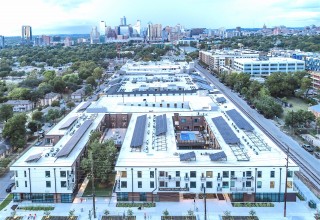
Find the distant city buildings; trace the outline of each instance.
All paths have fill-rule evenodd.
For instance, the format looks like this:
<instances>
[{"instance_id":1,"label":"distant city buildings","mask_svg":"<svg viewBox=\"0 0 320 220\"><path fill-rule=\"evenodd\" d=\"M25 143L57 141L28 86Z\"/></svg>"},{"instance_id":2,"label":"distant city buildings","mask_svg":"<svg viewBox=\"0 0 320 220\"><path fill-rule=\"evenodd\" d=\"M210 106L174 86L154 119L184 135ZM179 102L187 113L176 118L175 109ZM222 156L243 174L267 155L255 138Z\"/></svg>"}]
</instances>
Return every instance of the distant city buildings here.
<instances>
[{"instance_id":1,"label":"distant city buildings","mask_svg":"<svg viewBox=\"0 0 320 220\"><path fill-rule=\"evenodd\" d=\"M21 43L24 44L32 44L32 30L31 26L22 26L22 33L21 38L22 36Z\"/></svg>"},{"instance_id":2,"label":"distant city buildings","mask_svg":"<svg viewBox=\"0 0 320 220\"><path fill-rule=\"evenodd\" d=\"M5 47L4 36L0 35L0 49L1 49Z\"/></svg>"}]
</instances>

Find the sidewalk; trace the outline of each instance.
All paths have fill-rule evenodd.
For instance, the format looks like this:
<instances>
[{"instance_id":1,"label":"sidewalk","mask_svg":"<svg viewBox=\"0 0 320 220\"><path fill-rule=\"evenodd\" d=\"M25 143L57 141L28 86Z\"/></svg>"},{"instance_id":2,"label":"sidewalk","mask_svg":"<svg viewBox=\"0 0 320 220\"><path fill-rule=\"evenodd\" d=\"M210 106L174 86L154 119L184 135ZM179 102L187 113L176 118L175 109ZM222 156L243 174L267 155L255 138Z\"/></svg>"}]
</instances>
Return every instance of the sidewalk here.
<instances>
[{"instance_id":1,"label":"sidewalk","mask_svg":"<svg viewBox=\"0 0 320 220\"><path fill-rule=\"evenodd\" d=\"M244 215L248 216L250 210L254 210L259 218L261 220L314 220L313 215L317 211L308 207L307 201L298 201L294 203L288 202L287 205L287 217L284 219L284 203L274 203L275 207L248 208L242 207L232 207L230 202L207 199L207 220L220 220L225 211L230 211L232 215ZM194 210L194 203L192 199L179 202L160 202L156 204L156 207L152 208L146 208L139 210L136 208L130 208L137 217L137 220L143 220L145 214L148 219L161 219L162 212L167 209L170 215L182 215L186 216L189 210ZM63 215L67 216L70 210L75 209L75 215L79 216L79 220L89 220L89 210L92 210L92 199L87 199L80 203L64 204L42 204L28 203L31 205L50 205L55 206L55 210L51 211L51 215L55 215L59 216ZM128 208L120 208L116 207L116 202L115 197L110 198L96 198L96 207L97 219L100 219L106 209L110 212L111 215L123 216L123 212L126 215ZM204 218L204 201L201 199L196 199L196 206L199 211L194 213L198 218L196 219L203 220ZM44 215L44 211L22 211L18 210L16 215L23 216L25 220L29 214L33 215L36 214L38 220ZM1 220L10 215L12 210L10 208L13 203L11 203L8 207L0 212Z\"/></svg>"}]
</instances>

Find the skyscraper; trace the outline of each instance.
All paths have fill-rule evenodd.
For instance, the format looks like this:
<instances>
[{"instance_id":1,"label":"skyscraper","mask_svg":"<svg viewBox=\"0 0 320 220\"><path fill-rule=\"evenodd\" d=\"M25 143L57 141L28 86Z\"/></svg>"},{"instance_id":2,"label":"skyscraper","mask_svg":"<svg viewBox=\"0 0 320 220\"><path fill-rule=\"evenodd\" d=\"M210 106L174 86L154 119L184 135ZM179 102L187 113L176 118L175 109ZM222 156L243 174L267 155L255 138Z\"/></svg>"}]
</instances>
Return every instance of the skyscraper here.
<instances>
[{"instance_id":1,"label":"skyscraper","mask_svg":"<svg viewBox=\"0 0 320 220\"><path fill-rule=\"evenodd\" d=\"M4 40L4 36L0 35L0 49L4 48L5 46Z\"/></svg>"},{"instance_id":2,"label":"skyscraper","mask_svg":"<svg viewBox=\"0 0 320 220\"><path fill-rule=\"evenodd\" d=\"M127 25L126 19L125 15L123 18L120 18L120 25L125 26Z\"/></svg>"},{"instance_id":3,"label":"skyscraper","mask_svg":"<svg viewBox=\"0 0 320 220\"><path fill-rule=\"evenodd\" d=\"M94 28L93 26L90 36L90 43L93 44L100 43L100 33L98 31L96 25Z\"/></svg>"},{"instance_id":4,"label":"skyscraper","mask_svg":"<svg viewBox=\"0 0 320 220\"><path fill-rule=\"evenodd\" d=\"M102 35L106 35L106 22L104 21L100 21L100 31L99 29L100 33L101 37Z\"/></svg>"},{"instance_id":5,"label":"skyscraper","mask_svg":"<svg viewBox=\"0 0 320 220\"><path fill-rule=\"evenodd\" d=\"M31 26L22 26L22 36L21 34L22 38L22 44L31 44L32 42L32 30Z\"/></svg>"}]
</instances>

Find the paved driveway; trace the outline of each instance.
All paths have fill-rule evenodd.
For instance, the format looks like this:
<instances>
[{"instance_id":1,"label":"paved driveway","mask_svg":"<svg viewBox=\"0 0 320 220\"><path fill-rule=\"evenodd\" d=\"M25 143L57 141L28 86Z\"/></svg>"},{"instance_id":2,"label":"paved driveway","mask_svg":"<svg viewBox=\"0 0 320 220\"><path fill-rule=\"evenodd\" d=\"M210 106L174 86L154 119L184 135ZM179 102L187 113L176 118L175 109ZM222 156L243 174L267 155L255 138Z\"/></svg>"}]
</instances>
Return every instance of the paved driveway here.
<instances>
[{"instance_id":1,"label":"paved driveway","mask_svg":"<svg viewBox=\"0 0 320 220\"><path fill-rule=\"evenodd\" d=\"M0 201L4 200L6 197L8 193L6 191L7 186L12 182L14 182L11 178L13 175L13 173L14 172L10 171L8 172L4 175L1 177L0 178Z\"/></svg>"}]
</instances>

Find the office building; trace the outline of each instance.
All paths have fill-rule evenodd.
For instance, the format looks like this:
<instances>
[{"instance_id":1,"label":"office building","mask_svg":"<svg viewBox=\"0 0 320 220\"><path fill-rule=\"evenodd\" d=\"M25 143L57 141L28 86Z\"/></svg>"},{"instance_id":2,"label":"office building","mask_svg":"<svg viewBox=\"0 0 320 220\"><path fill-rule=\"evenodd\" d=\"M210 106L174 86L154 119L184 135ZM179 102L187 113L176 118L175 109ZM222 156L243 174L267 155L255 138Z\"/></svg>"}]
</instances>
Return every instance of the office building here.
<instances>
[{"instance_id":1,"label":"office building","mask_svg":"<svg viewBox=\"0 0 320 220\"><path fill-rule=\"evenodd\" d=\"M21 34L22 38L21 43L24 44L32 44L32 30L31 26L22 26L22 36Z\"/></svg>"},{"instance_id":2,"label":"office building","mask_svg":"<svg viewBox=\"0 0 320 220\"><path fill-rule=\"evenodd\" d=\"M91 32L90 35L90 42L91 44L95 44L100 43L100 33L98 31L96 26L94 27L93 27Z\"/></svg>"},{"instance_id":3,"label":"office building","mask_svg":"<svg viewBox=\"0 0 320 220\"><path fill-rule=\"evenodd\" d=\"M291 72L304 71L305 69L305 62L303 61L290 58L272 57L271 58L265 57L260 57L258 58L238 58L234 59L234 64L233 66L234 70L250 74L252 76L267 76L274 72Z\"/></svg>"},{"instance_id":4,"label":"office building","mask_svg":"<svg viewBox=\"0 0 320 220\"><path fill-rule=\"evenodd\" d=\"M120 25L122 26L126 26L127 24L125 15L123 18L120 18Z\"/></svg>"},{"instance_id":5,"label":"office building","mask_svg":"<svg viewBox=\"0 0 320 220\"><path fill-rule=\"evenodd\" d=\"M148 37L149 41L154 41L161 40L162 26L161 24L155 24L149 23L148 26Z\"/></svg>"}]
</instances>

